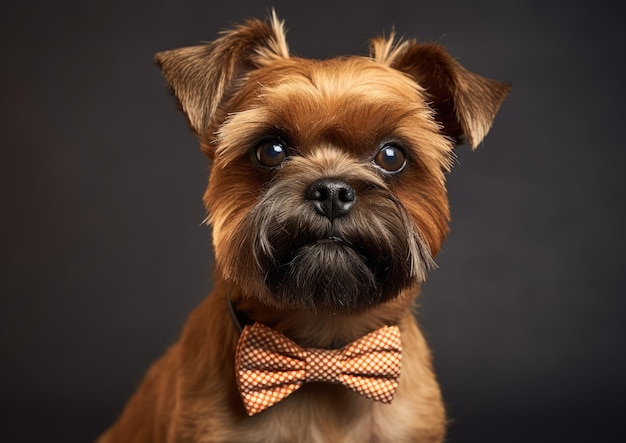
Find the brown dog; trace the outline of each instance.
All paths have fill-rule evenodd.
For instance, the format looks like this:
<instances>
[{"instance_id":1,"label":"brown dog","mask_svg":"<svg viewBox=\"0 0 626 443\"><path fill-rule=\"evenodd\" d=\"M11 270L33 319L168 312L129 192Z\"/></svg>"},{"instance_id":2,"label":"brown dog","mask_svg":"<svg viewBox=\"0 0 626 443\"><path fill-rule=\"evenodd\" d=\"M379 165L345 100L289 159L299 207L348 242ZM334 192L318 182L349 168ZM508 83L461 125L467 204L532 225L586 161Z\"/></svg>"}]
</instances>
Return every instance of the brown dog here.
<instances>
[{"instance_id":1,"label":"brown dog","mask_svg":"<svg viewBox=\"0 0 626 443\"><path fill-rule=\"evenodd\" d=\"M446 420L439 389L433 373L429 351L412 315L412 304L448 232L449 212L444 178L450 168L454 145L464 141L474 149L486 134L510 86L468 72L437 45L381 38L372 40L370 57L347 57L321 61L289 57L282 24L274 16L267 22L253 20L228 32L210 44L161 52L155 57L213 167L204 200L212 227L216 264L215 291L192 313L177 344L155 363L117 421L98 441L107 442L442 442ZM292 340L277 341L314 349L339 349L384 326L399 327L402 345L401 373L393 401L389 405L369 399L341 385L306 376L310 382L262 412L245 410L236 380L235 355L240 332L238 323L266 325Z\"/></svg>"}]
</instances>

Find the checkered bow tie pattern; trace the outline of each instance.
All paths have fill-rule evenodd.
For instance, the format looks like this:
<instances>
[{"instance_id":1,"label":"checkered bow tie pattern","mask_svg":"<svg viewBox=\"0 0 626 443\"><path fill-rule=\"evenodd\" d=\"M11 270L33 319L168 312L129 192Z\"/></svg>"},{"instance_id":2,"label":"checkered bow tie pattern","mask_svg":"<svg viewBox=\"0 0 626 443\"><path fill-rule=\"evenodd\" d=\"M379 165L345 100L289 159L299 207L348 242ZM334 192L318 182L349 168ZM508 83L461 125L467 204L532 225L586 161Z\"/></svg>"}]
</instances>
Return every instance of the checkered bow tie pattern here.
<instances>
[{"instance_id":1,"label":"checkered bow tie pattern","mask_svg":"<svg viewBox=\"0 0 626 443\"><path fill-rule=\"evenodd\" d=\"M397 389L401 363L401 345L399 328L395 326L386 326L367 335L339 349L302 348L294 342L276 331L260 323L255 323L244 328L237 345L235 366L238 388L248 415L254 415L277 403L291 394L307 382L322 382L342 384L367 398L385 403L391 403Z\"/></svg>"}]
</instances>

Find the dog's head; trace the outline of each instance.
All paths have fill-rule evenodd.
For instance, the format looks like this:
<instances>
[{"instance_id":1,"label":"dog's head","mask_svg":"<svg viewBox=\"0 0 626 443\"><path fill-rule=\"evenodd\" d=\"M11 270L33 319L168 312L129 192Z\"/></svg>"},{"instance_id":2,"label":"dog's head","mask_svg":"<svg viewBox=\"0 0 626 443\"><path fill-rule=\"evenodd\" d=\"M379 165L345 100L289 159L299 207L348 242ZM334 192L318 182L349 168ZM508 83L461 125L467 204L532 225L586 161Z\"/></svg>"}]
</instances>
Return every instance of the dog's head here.
<instances>
[{"instance_id":1,"label":"dog's head","mask_svg":"<svg viewBox=\"0 0 626 443\"><path fill-rule=\"evenodd\" d=\"M290 57L282 25L274 16L268 23L254 20L226 33L210 44L161 52L155 57L213 168L204 199L212 226L217 268L222 278L239 286L243 293L273 307L325 312L357 312L389 300L423 282L448 232L449 215L445 178L451 164L453 146L463 141L475 148L485 136L500 105L509 91L508 85L468 72L437 45L380 38L372 40L371 57L347 57L322 61Z\"/></svg>"}]
</instances>

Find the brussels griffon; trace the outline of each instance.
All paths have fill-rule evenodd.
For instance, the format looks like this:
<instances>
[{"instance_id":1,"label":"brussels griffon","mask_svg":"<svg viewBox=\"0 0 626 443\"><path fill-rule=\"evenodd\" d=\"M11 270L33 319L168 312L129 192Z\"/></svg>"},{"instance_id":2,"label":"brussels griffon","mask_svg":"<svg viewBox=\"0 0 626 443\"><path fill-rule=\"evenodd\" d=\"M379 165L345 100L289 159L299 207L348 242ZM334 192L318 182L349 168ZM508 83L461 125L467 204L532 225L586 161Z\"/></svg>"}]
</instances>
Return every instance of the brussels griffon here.
<instances>
[{"instance_id":1,"label":"brussels griffon","mask_svg":"<svg viewBox=\"0 0 626 443\"><path fill-rule=\"evenodd\" d=\"M214 292L191 314L180 339L151 369L115 424L101 437L100 442L442 442L446 419L429 352L412 313L412 304L448 232L449 212L445 183L456 144L465 143L475 148L485 136L510 86L469 72L437 45L383 38L372 39L370 57L341 57L322 61L290 57L282 24L274 15L266 22L252 20L225 33L212 43L160 52L155 58L212 167L204 200L212 227L216 267Z\"/></svg>"}]
</instances>

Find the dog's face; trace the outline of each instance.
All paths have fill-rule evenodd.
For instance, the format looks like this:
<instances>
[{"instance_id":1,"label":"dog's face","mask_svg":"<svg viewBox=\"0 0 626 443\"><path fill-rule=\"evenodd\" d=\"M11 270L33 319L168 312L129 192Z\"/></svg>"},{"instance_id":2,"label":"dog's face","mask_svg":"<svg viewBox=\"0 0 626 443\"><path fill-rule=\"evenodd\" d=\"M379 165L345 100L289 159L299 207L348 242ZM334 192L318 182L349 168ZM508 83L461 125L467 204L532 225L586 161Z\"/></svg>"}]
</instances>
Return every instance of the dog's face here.
<instances>
[{"instance_id":1,"label":"dog's face","mask_svg":"<svg viewBox=\"0 0 626 443\"><path fill-rule=\"evenodd\" d=\"M391 40L374 39L372 57L355 57L317 61L289 57L281 24L275 19L270 23L253 21L230 32L210 45L158 53L157 59L213 166L204 200L212 223L216 262L221 277L238 285L244 293L276 308L332 313L361 311L393 298L423 282L446 235L449 217L444 175L450 168L454 143L462 138L475 147L485 134L509 87L466 71L437 46L407 42L394 46Z\"/></svg>"},{"instance_id":2,"label":"dog's face","mask_svg":"<svg viewBox=\"0 0 626 443\"><path fill-rule=\"evenodd\" d=\"M280 60L250 73L247 85L232 102L233 112L218 129L212 174L205 200L211 214L218 262L224 275L273 304L313 310L354 311L376 304L423 280L431 262L431 251L437 251L445 235L448 213L443 177L451 152L451 142L441 135L416 84L399 72L367 59L335 60L320 62L298 59Z\"/></svg>"}]
</instances>

